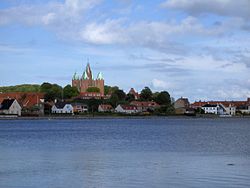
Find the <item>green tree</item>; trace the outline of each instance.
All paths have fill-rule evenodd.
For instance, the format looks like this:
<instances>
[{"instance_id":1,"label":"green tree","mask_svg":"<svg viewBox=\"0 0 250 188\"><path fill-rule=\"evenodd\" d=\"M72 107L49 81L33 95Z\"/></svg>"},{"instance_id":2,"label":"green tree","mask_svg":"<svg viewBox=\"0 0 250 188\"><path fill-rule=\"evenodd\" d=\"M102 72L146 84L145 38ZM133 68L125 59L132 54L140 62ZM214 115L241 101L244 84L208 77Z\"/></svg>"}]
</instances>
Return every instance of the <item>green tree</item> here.
<instances>
[{"instance_id":1,"label":"green tree","mask_svg":"<svg viewBox=\"0 0 250 188\"><path fill-rule=\"evenodd\" d=\"M60 86L56 84L44 83L43 83L40 88L40 91L44 93L45 93L45 100L48 101L52 101L56 99L61 99L62 97L63 92L63 88Z\"/></svg>"},{"instance_id":2,"label":"green tree","mask_svg":"<svg viewBox=\"0 0 250 188\"><path fill-rule=\"evenodd\" d=\"M112 94L114 91L119 90L119 87L115 86L111 86L105 85L104 88L104 93L105 95L110 94Z\"/></svg>"},{"instance_id":3,"label":"green tree","mask_svg":"<svg viewBox=\"0 0 250 188\"><path fill-rule=\"evenodd\" d=\"M102 105L102 100L99 100L92 98L88 100L88 104L89 110L88 108L89 112L93 112L91 113L96 112L98 111L98 107L101 103Z\"/></svg>"},{"instance_id":4,"label":"green tree","mask_svg":"<svg viewBox=\"0 0 250 188\"><path fill-rule=\"evenodd\" d=\"M202 108L198 108L194 110L196 114L205 114L205 112Z\"/></svg>"},{"instance_id":5,"label":"green tree","mask_svg":"<svg viewBox=\"0 0 250 188\"><path fill-rule=\"evenodd\" d=\"M165 105L169 106L171 103L171 99L170 95L167 91L163 91L159 93L157 93L159 94L155 96L154 101L161 105Z\"/></svg>"},{"instance_id":6,"label":"green tree","mask_svg":"<svg viewBox=\"0 0 250 188\"><path fill-rule=\"evenodd\" d=\"M124 101L126 97L126 94L123 90L119 89L117 90L116 90L112 93L118 96L119 101Z\"/></svg>"},{"instance_id":7,"label":"green tree","mask_svg":"<svg viewBox=\"0 0 250 188\"><path fill-rule=\"evenodd\" d=\"M4 92L2 93L9 92L39 92L40 88L40 85L34 84L21 84L23 85L8 86L0 87L0 92Z\"/></svg>"},{"instance_id":8,"label":"green tree","mask_svg":"<svg viewBox=\"0 0 250 188\"><path fill-rule=\"evenodd\" d=\"M119 99L119 97L117 96L118 95L113 93L110 98L109 101L109 102L114 108L118 105Z\"/></svg>"},{"instance_id":9,"label":"green tree","mask_svg":"<svg viewBox=\"0 0 250 188\"><path fill-rule=\"evenodd\" d=\"M152 100L153 94L150 88L148 87L146 87L141 91L140 96L141 100L145 101L149 101Z\"/></svg>"},{"instance_id":10,"label":"green tree","mask_svg":"<svg viewBox=\"0 0 250 188\"><path fill-rule=\"evenodd\" d=\"M129 102L134 101L135 100L135 96L133 94L129 93L126 95L126 96L125 100Z\"/></svg>"},{"instance_id":11,"label":"green tree","mask_svg":"<svg viewBox=\"0 0 250 188\"><path fill-rule=\"evenodd\" d=\"M79 92L77 88L75 87L70 86L72 85L68 85L64 87L63 90L63 98L66 99L71 99L71 98L76 96L79 95Z\"/></svg>"},{"instance_id":12,"label":"green tree","mask_svg":"<svg viewBox=\"0 0 250 188\"><path fill-rule=\"evenodd\" d=\"M88 89L87 87L87 92L96 93L100 93L100 89L96 87L89 87Z\"/></svg>"}]
</instances>

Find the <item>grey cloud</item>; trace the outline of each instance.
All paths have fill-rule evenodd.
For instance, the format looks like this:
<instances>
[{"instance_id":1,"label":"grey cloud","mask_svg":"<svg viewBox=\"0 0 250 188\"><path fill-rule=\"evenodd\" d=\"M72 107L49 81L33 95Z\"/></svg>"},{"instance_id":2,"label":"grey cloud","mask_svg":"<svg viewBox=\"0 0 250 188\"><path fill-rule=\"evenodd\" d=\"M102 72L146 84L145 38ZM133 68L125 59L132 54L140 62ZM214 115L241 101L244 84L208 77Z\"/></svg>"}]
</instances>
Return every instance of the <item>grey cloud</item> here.
<instances>
[{"instance_id":1,"label":"grey cloud","mask_svg":"<svg viewBox=\"0 0 250 188\"><path fill-rule=\"evenodd\" d=\"M145 70L160 73L166 73L169 75L174 75L178 74L180 75L184 73L186 75L190 73L190 71L179 67L175 65L173 65L166 63L152 63L136 64L130 65L132 64L127 65L121 64L120 66L117 62L117 65L103 66L98 66L98 69L103 70L108 70L127 71L135 70L140 71L140 70L143 71Z\"/></svg>"},{"instance_id":2,"label":"grey cloud","mask_svg":"<svg viewBox=\"0 0 250 188\"><path fill-rule=\"evenodd\" d=\"M232 0L226 0L228 1L222 0L172 0L168 0L163 3L162 2L162 7L170 9L174 9L183 11L193 15L205 14L210 13L218 15L226 16L241 17L246 19L250 19L250 1L248 0L236 0L238 1Z\"/></svg>"}]
</instances>

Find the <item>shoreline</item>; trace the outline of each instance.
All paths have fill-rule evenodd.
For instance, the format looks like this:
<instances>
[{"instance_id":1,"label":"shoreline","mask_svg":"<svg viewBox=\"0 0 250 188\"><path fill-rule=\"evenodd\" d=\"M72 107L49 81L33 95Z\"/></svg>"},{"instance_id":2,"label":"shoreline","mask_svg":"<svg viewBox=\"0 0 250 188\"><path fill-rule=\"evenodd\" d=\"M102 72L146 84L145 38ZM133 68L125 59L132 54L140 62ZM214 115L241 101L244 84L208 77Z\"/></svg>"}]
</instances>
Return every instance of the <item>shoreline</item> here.
<instances>
[{"instance_id":1,"label":"shoreline","mask_svg":"<svg viewBox=\"0 0 250 188\"><path fill-rule=\"evenodd\" d=\"M182 119L250 119L250 116L235 116L229 117L209 116L195 116L175 115L169 115L161 116L157 115L143 116L138 115L136 116L130 115L132 116L126 115L114 115L116 116L108 115L87 115L85 116L42 116L34 117L36 116L30 117L29 116L13 117L8 116L6 117L0 116L0 120L61 120L65 119L70 120L70 119L75 120L80 119L78 120L85 119L154 119L158 118L165 119L163 118Z\"/></svg>"}]
</instances>

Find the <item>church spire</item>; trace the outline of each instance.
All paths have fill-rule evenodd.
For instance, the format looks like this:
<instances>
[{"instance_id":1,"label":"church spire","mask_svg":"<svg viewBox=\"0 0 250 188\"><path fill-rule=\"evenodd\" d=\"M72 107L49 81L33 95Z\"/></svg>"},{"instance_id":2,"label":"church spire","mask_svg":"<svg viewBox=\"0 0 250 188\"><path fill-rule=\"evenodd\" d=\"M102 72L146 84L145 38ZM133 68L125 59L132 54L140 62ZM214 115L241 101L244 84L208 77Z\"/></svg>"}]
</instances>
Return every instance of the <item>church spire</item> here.
<instances>
[{"instance_id":1,"label":"church spire","mask_svg":"<svg viewBox=\"0 0 250 188\"><path fill-rule=\"evenodd\" d=\"M77 73L75 72L72 78L72 80L77 80Z\"/></svg>"},{"instance_id":2,"label":"church spire","mask_svg":"<svg viewBox=\"0 0 250 188\"><path fill-rule=\"evenodd\" d=\"M86 68L86 73L88 78L91 79L92 79L92 73L89 62L88 61Z\"/></svg>"}]
</instances>

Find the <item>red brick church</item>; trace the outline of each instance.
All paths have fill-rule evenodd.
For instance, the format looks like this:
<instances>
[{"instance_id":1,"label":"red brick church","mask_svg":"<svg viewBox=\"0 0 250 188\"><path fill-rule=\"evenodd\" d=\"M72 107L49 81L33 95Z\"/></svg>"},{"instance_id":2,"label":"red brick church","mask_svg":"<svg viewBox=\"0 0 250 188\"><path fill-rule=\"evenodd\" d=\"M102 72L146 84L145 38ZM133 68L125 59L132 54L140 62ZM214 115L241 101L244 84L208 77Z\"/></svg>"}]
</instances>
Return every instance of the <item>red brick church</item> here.
<instances>
[{"instance_id":1,"label":"red brick church","mask_svg":"<svg viewBox=\"0 0 250 188\"><path fill-rule=\"evenodd\" d=\"M91 95L104 96L104 79L102 74L100 71L97 75L97 77L95 80L90 67L90 64L88 63L85 70L80 78L76 73L75 73L72 79L72 86L76 86L81 94L85 94L86 96ZM97 88L101 91L97 93L95 92L90 92L91 88Z\"/></svg>"}]
</instances>

